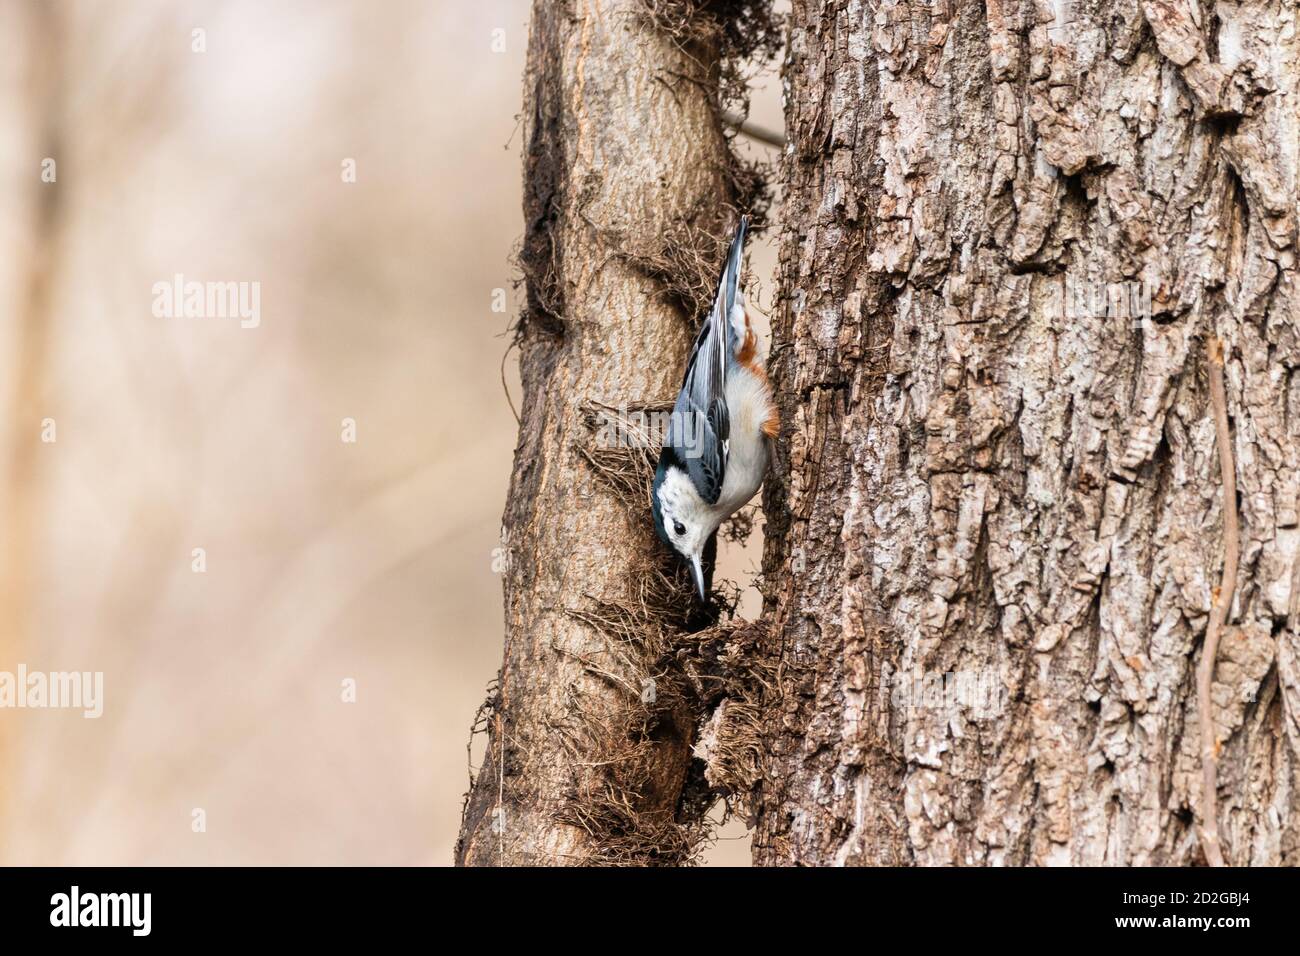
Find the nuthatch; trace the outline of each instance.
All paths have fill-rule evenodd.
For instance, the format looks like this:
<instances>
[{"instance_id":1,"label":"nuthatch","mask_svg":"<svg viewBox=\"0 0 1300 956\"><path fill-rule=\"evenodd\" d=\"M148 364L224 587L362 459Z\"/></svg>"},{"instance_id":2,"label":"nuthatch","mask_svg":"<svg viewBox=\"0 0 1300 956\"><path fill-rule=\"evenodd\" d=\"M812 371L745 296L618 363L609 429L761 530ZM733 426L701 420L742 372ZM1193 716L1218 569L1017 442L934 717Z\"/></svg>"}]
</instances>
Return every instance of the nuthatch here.
<instances>
[{"instance_id":1,"label":"nuthatch","mask_svg":"<svg viewBox=\"0 0 1300 956\"><path fill-rule=\"evenodd\" d=\"M707 600L717 529L725 519L745 505L762 484L770 456L769 444L778 433L778 418L769 382L738 284L748 218L742 217L730 247L713 307L694 342L653 483L653 512L657 534L689 563L700 599Z\"/></svg>"}]
</instances>

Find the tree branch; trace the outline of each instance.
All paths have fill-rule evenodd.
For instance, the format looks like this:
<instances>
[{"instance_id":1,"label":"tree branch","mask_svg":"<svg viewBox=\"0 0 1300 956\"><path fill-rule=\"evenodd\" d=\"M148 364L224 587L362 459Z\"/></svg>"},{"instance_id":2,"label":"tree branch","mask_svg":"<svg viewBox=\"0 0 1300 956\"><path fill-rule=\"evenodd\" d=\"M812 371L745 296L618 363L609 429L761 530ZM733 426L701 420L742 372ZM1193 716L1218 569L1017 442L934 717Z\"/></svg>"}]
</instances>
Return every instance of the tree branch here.
<instances>
[{"instance_id":1,"label":"tree branch","mask_svg":"<svg viewBox=\"0 0 1300 956\"><path fill-rule=\"evenodd\" d=\"M724 110L722 114L723 121L726 125L759 142L778 148L784 148L786 141L784 134L755 123L729 110Z\"/></svg>"}]
</instances>

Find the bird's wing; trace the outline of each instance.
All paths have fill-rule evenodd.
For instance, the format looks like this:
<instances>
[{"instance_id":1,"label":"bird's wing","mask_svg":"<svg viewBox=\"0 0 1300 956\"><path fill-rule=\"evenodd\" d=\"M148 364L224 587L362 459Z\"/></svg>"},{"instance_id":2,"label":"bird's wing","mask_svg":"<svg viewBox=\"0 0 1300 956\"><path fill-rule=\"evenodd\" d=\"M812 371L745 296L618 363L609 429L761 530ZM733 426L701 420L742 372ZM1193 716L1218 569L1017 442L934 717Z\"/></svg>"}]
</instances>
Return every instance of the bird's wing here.
<instances>
[{"instance_id":1,"label":"bird's wing","mask_svg":"<svg viewBox=\"0 0 1300 956\"><path fill-rule=\"evenodd\" d=\"M726 375L730 352L735 345L729 319L736 297L744 241L748 220L742 217L724 264L714 305L694 344L674 411L678 427L685 430L674 443L678 456L683 462L688 474L706 502L715 504L720 496L726 469L730 422L726 399Z\"/></svg>"}]
</instances>

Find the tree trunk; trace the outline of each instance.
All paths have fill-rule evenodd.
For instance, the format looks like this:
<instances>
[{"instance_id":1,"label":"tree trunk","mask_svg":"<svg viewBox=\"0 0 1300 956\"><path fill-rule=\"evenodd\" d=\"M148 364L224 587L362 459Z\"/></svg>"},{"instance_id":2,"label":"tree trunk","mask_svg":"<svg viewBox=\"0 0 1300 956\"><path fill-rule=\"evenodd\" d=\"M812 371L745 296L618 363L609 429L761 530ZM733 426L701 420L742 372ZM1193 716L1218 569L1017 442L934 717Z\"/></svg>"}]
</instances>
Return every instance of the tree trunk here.
<instances>
[{"instance_id":1,"label":"tree trunk","mask_svg":"<svg viewBox=\"0 0 1300 956\"><path fill-rule=\"evenodd\" d=\"M1295 243L1300 46L1295 3L1182 0L1087 2L795 0L789 42L785 198L774 370L785 425L765 503L768 650L781 667L780 691L766 717L767 768L758 797L755 861L764 864L1193 864L1205 858L1196 672L1225 560L1225 513L1241 514L1240 571L1217 660L1210 711L1218 760L1217 819L1229 864L1294 864L1300 820L1300 633L1296 628L1300 434ZM1224 502L1207 349L1222 341L1236 499Z\"/></svg>"},{"instance_id":2,"label":"tree trunk","mask_svg":"<svg viewBox=\"0 0 1300 956\"><path fill-rule=\"evenodd\" d=\"M521 257L528 301L517 330L523 393L519 439L504 523L506 649L498 685L482 713L488 751L467 800L457 858L459 864L675 863L690 857L703 813L682 810L699 707L683 680L670 646L690 615L689 583L670 577L671 564L654 534L647 491L656 449L613 433L611 421L636 427L623 413L670 407L733 214L726 208L738 198L738 175L716 113L722 39L685 8L676 20L642 0L537 0L533 9L526 79L525 237Z\"/></svg>"}]
</instances>

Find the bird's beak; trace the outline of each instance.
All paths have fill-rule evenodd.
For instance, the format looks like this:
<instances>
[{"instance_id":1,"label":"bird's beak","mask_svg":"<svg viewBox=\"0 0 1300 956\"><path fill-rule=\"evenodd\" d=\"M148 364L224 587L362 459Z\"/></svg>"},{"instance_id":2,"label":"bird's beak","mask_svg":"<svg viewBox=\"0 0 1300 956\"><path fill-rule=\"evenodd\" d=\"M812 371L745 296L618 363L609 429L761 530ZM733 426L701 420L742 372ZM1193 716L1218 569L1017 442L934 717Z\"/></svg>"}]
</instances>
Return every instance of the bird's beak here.
<instances>
[{"instance_id":1,"label":"bird's beak","mask_svg":"<svg viewBox=\"0 0 1300 956\"><path fill-rule=\"evenodd\" d=\"M701 558L698 554L691 557L691 565L694 579L699 596L701 600L707 602L707 598L705 590L705 582L701 562Z\"/></svg>"}]
</instances>

